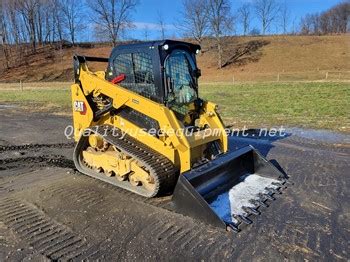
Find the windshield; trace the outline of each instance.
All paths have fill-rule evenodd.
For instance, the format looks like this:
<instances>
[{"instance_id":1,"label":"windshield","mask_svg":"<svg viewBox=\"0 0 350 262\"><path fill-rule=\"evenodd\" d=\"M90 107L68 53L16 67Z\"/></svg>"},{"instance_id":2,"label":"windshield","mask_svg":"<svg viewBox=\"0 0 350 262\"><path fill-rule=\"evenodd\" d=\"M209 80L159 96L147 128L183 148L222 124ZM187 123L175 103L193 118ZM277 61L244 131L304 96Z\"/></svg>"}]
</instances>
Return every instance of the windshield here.
<instances>
[{"instance_id":1,"label":"windshield","mask_svg":"<svg viewBox=\"0 0 350 262\"><path fill-rule=\"evenodd\" d=\"M193 73L196 68L195 62L189 53L185 51L181 50L175 50L167 57L165 64L165 77L168 90L168 102L172 105L178 105L185 104L189 103L193 101L197 98L197 80L193 77Z\"/></svg>"}]
</instances>

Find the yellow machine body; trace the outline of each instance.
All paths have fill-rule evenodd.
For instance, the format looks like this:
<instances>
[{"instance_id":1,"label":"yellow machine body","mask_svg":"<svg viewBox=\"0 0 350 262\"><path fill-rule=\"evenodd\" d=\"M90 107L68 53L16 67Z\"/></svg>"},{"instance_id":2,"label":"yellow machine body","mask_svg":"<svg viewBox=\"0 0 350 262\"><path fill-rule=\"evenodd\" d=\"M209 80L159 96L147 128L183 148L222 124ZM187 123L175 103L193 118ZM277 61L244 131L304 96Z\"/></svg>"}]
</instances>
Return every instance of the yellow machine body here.
<instances>
[{"instance_id":1,"label":"yellow machine body","mask_svg":"<svg viewBox=\"0 0 350 262\"><path fill-rule=\"evenodd\" d=\"M172 161L181 173L185 172L191 169L191 165L203 156L203 151L208 143L216 140L220 142L224 154L228 149L228 142L226 130L217 112L217 105L210 102L205 102L203 113L199 116L198 125L200 128L206 126L204 130L194 132L190 135L186 134L184 124L177 119L173 111L165 106L157 103L136 93L109 82L104 79L104 72L98 72L94 73L89 70L87 64L82 64L80 68L80 80L83 90L78 83L71 86L73 117L73 121L75 133L75 140L78 141L83 131L88 127L106 124L116 127L135 138L139 141L165 156ZM158 137L155 136L120 116L112 116L108 115L104 116L95 123L93 119L93 113L86 98L87 95L98 96L102 94L113 99L113 107L116 109L126 106L152 118L158 122L163 133ZM76 104L83 102L86 107L83 115Z\"/></svg>"}]
</instances>

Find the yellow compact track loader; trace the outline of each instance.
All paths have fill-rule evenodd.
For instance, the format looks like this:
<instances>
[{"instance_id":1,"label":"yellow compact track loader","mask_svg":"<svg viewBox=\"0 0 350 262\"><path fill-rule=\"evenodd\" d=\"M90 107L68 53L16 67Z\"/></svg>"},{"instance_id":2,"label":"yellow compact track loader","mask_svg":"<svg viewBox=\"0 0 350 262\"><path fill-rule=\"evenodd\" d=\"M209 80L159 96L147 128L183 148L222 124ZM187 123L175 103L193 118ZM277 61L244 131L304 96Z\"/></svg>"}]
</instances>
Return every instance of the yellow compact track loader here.
<instances>
[{"instance_id":1,"label":"yellow compact track loader","mask_svg":"<svg viewBox=\"0 0 350 262\"><path fill-rule=\"evenodd\" d=\"M152 197L173 194L172 201L176 211L195 218L212 225L238 231L240 224L251 224L250 216L259 214L260 207L265 205L283 186L286 181L284 175L251 146L245 147L235 151L228 151L228 134L217 112L217 107L214 103L200 99L198 93L198 80L200 73L196 63L196 55L200 50L200 46L178 41L165 40L160 41L121 45L114 48L109 58L74 56L74 72L75 82L71 87L76 146L74 152L74 161L77 169L83 173L146 197ZM94 62L104 62L108 64L105 71L90 72L87 65L87 61Z\"/></svg>"}]
</instances>

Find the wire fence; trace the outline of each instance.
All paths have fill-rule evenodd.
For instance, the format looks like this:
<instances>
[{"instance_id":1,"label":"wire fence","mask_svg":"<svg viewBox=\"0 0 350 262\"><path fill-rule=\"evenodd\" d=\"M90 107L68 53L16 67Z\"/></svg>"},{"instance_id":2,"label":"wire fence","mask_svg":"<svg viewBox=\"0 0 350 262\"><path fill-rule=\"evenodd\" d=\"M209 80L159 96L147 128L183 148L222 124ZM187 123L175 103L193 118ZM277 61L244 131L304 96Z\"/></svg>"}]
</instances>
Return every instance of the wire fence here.
<instances>
[{"instance_id":1,"label":"wire fence","mask_svg":"<svg viewBox=\"0 0 350 262\"><path fill-rule=\"evenodd\" d=\"M280 73L253 73L239 74L235 75L231 73L200 78L200 84L218 85L223 84L227 85L257 83L268 83L301 82L349 82L350 85L350 71L330 71L325 70L323 71L295 72L291 73L284 72ZM68 79L65 81L43 81L37 82L22 80L16 82L6 83L0 83L0 90L21 90L44 89L62 89L69 88L72 80Z\"/></svg>"},{"instance_id":2,"label":"wire fence","mask_svg":"<svg viewBox=\"0 0 350 262\"><path fill-rule=\"evenodd\" d=\"M202 77L200 83L205 84L210 84L214 83L217 84L221 83L226 84L231 84L253 82L306 82L329 81L350 81L350 71L344 71L324 70L320 71L318 70L316 71L292 72L261 73L250 72L238 73L234 74L230 72L226 72L218 74L214 76L206 77L207 76Z\"/></svg>"},{"instance_id":3,"label":"wire fence","mask_svg":"<svg viewBox=\"0 0 350 262\"><path fill-rule=\"evenodd\" d=\"M7 91L16 90L22 90L20 91L29 90L37 90L44 89L42 90L53 89L60 89L64 90L65 89L69 89L72 83L72 81L68 82L29 82L21 81L21 80L17 82L5 83L0 83L0 90L9 90Z\"/></svg>"}]
</instances>

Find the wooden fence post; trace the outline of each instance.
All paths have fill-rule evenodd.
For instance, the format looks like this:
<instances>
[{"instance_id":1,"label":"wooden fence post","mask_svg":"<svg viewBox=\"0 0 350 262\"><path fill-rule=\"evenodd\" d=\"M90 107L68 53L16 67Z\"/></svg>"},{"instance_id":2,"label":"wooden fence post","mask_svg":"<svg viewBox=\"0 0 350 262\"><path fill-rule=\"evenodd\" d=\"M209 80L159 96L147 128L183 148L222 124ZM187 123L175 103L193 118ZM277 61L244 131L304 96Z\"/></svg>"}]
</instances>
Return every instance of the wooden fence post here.
<instances>
[{"instance_id":1,"label":"wooden fence post","mask_svg":"<svg viewBox=\"0 0 350 262\"><path fill-rule=\"evenodd\" d=\"M326 73L326 78L324 79L328 80L328 70Z\"/></svg>"}]
</instances>

